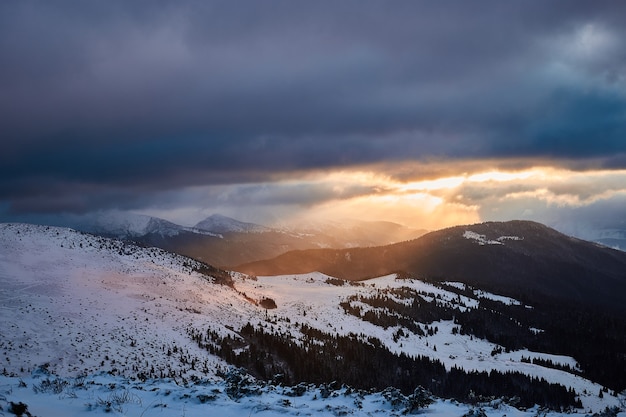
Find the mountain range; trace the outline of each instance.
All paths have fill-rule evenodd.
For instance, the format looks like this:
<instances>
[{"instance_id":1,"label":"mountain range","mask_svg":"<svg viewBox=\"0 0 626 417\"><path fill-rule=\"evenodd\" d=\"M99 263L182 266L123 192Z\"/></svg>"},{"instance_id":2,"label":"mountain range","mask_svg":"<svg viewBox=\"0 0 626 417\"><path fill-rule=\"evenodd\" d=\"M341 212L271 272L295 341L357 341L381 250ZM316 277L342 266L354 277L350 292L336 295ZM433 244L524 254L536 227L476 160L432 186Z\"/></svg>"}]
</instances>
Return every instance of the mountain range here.
<instances>
[{"instance_id":1,"label":"mountain range","mask_svg":"<svg viewBox=\"0 0 626 417\"><path fill-rule=\"evenodd\" d=\"M195 225L196 229L225 234L232 233L259 233L268 232L272 229L270 228L253 223L242 222L232 218L218 214L213 214Z\"/></svg>"},{"instance_id":2,"label":"mountain range","mask_svg":"<svg viewBox=\"0 0 626 417\"><path fill-rule=\"evenodd\" d=\"M456 280L525 300L550 302L555 299L592 306L600 306L626 312L626 253L596 244L567 236L538 223L526 221L494 222L448 228L426 234L418 239L381 247L292 251L271 259L243 264L234 269L250 274L263 275L298 274L318 271L347 280L360 280L397 272L435 281Z\"/></svg>"},{"instance_id":3,"label":"mountain range","mask_svg":"<svg viewBox=\"0 0 626 417\"><path fill-rule=\"evenodd\" d=\"M260 381L288 387L296 398L313 388L322 396L335 392L343 384L357 389L380 390L381 401L408 398L418 384L436 396L487 407L498 414L523 415L515 407L541 406L587 413L618 406L625 384L626 320L614 308L583 299L574 304L569 296L551 298L550 304L530 297L540 282L529 278L524 299L479 282L480 273L466 276L465 271L436 278L412 273L405 264L402 272L355 282L318 272L268 277L226 272L196 260L159 249L55 227L3 223L0 227L0 315L4 374L25 378L32 372L39 372L32 383L42 389L42 382L101 373L140 381L168 378L185 387L204 381L237 381L237 391L222 387L229 396L251 395L244 377L231 374L234 364ZM576 241L534 223L516 222L447 229L404 244L415 244L413 258L419 259L426 242L443 246L450 257L439 262L446 265L482 253L478 260L497 270L508 250L531 257L542 251L549 253L538 264L553 262L569 252L568 263L577 260L611 262L592 244ZM593 283L623 296L612 277L601 273ZM361 248L338 251L344 259L359 260ZM390 409L380 403L381 413L401 413L402 409ZM206 401L205 397L186 397L195 404ZM516 277L500 275L502 283ZM498 400L504 409L495 411Z\"/></svg>"},{"instance_id":4,"label":"mountain range","mask_svg":"<svg viewBox=\"0 0 626 417\"><path fill-rule=\"evenodd\" d=\"M337 248L378 246L411 239L423 235L427 231L414 229L390 222L371 222L352 220L332 221L320 223L292 224L279 227L269 227L252 223L248 223L217 214L209 216L192 227L181 226L163 219L144 215L111 211L82 216L72 216L60 219L55 225L69 227L85 232L139 243L160 248L192 257L208 263L226 268L247 262L271 258L291 250L321 248Z\"/></svg>"}]
</instances>

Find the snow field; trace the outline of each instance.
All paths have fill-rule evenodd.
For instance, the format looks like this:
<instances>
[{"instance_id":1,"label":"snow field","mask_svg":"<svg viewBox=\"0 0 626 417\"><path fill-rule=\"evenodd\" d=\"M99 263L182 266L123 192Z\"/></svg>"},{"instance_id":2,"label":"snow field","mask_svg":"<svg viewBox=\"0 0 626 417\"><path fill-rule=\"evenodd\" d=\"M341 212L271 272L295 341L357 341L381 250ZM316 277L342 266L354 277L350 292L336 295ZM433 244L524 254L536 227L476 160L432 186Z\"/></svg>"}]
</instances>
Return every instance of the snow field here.
<instances>
[{"instance_id":1,"label":"snow field","mask_svg":"<svg viewBox=\"0 0 626 417\"><path fill-rule=\"evenodd\" d=\"M384 393L371 393L343 388L329 389L307 385L301 393L295 394L292 388L280 386L252 384L249 388L253 393L239 397L233 394L227 382L223 381L198 383L191 386L182 386L171 380L151 380L140 382L104 374L75 379L61 379L36 372L32 377L23 378L0 376L0 407L8 411L11 402L25 404L32 416L61 417L112 415L135 417L166 416L203 417L209 415L217 415L225 417L254 416L317 416L321 417L352 416L405 416L403 406L394 406ZM472 411L482 410L488 417L563 417L574 415L570 413L550 412L536 407L526 410L519 410L497 400L472 406L447 400L438 400L418 413L435 417L463 416ZM626 412L619 412L617 417L626 417ZM42 392L44 386L52 387Z\"/></svg>"}]
</instances>

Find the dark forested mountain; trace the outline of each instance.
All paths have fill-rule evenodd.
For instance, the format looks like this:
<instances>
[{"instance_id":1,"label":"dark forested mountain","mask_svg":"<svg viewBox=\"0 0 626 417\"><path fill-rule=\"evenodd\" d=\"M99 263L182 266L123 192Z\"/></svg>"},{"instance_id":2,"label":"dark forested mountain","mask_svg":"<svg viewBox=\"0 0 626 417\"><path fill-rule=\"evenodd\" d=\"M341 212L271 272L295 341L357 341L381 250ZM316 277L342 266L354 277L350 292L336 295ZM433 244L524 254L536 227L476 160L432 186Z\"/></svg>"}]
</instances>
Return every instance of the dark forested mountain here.
<instances>
[{"instance_id":1,"label":"dark forested mountain","mask_svg":"<svg viewBox=\"0 0 626 417\"><path fill-rule=\"evenodd\" d=\"M538 223L526 221L509 221L460 226L429 233L415 240L381 247L354 249L293 251L273 259L241 265L236 270L257 275L271 275L317 271L345 279L360 280L399 271L432 280L454 280L523 299L558 299L604 308L626 310L626 253L567 236Z\"/></svg>"},{"instance_id":2,"label":"dark forested mountain","mask_svg":"<svg viewBox=\"0 0 626 417\"><path fill-rule=\"evenodd\" d=\"M346 311L380 326L410 328L412 322L430 318L453 319L460 327L460 332L491 340L508 349L525 348L575 356L582 367L596 378L620 389L626 385L626 341L623 332L626 328L626 253L564 235L541 224L525 220L454 227L427 234L415 240L382 247L327 250L293 251L273 259L240 266L239 271L260 276L305 273L315 271L348 280L357 281L396 272L399 277L410 277L445 286L457 283L521 300L523 305L503 307L482 300L480 307L459 313L436 309L406 309L392 300L360 299L344 304ZM363 307L363 303L384 309L385 313L373 314ZM532 328L542 329L541 333L533 334ZM460 290L459 295L468 294ZM456 291L452 285L449 290Z\"/></svg>"}]
</instances>

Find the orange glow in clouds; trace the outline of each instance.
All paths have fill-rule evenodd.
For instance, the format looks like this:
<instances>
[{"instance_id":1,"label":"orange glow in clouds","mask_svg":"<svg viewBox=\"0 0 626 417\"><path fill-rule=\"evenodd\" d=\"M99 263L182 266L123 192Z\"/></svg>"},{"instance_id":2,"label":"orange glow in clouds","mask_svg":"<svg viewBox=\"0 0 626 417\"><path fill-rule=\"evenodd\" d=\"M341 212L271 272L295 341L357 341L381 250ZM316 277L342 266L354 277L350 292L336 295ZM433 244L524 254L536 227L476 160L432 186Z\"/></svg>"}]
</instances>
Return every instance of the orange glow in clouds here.
<instances>
[{"instance_id":1,"label":"orange glow in clouds","mask_svg":"<svg viewBox=\"0 0 626 417\"><path fill-rule=\"evenodd\" d=\"M481 219L481 209L493 204L522 199L548 205L577 205L603 198L610 198L617 193L626 193L626 171L577 171L556 167L532 167L515 171L492 169L426 179L400 180L384 173L373 171L339 171L326 174L319 173L307 180L317 183L335 184L333 190L337 192L337 198L310 208L302 217L319 219L338 218L348 218L366 220L385 220L399 223L416 228L437 229L454 225L474 223L490 219ZM366 190L355 196L347 197L341 192L352 187Z\"/></svg>"}]
</instances>

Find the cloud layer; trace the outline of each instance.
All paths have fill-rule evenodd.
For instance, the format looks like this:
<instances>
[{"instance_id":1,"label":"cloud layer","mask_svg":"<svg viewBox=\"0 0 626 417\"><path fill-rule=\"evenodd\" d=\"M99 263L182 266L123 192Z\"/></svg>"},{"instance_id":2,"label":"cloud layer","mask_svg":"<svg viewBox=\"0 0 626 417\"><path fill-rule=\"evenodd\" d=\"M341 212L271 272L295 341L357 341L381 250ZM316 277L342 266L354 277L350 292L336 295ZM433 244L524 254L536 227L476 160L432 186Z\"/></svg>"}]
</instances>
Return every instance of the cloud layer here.
<instances>
[{"instance_id":1,"label":"cloud layer","mask_svg":"<svg viewBox=\"0 0 626 417\"><path fill-rule=\"evenodd\" d=\"M6 213L85 211L107 208L132 209L185 207L193 197L197 208L207 203L206 195L221 195L228 187L230 204L308 206L369 193L367 186L343 185L344 193L337 195L333 184L301 189L284 180L305 180L311 172L352 170L375 166L426 164L444 172L475 160L498 160L497 165L523 160L526 167L539 160L577 169L626 168L626 33L626 5L608 1L504 2L494 1L454 3L350 1L340 2L138 2L108 1L97 4L74 1L35 3L12 1L0 3L0 145L0 207Z\"/></svg>"}]
</instances>

